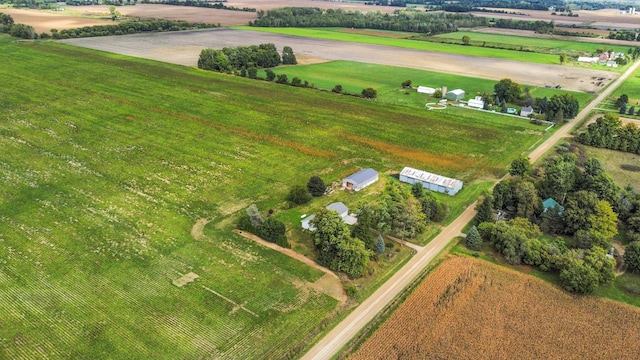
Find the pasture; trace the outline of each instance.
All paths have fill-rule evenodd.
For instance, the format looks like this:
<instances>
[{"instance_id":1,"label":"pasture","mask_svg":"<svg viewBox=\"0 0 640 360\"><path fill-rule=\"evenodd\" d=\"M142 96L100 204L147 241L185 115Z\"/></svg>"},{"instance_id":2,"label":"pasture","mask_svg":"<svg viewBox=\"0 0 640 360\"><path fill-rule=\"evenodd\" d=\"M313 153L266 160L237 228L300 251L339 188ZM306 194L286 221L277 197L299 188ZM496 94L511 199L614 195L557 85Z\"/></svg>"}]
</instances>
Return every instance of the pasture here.
<instances>
[{"instance_id":1,"label":"pasture","mask_svg":"<svg viewBox=\"0 0 640 360\"><path fill-rule=\"evenodd\" d=\"M277 74L286 74L289 80L295 77L305 80L317 88L327 90L333 89L335 85L340 84L346 93L359 94L363 88L371 87L377 90L379 101L423 108L426 102L431 101L430 96L419 94L414 89L401 89L401 83L406 80L412 80L412 87L425 86L436 88L445 86L450 90L460 88L466 91L465 99L474 98L477 93L484 92L493 93L495 85L497 81L454 74L356 62L344 61L333 61L309 65L283 66L272 70ZM523 88L528 88L534 98L550 97L555 94L569 93L576 97L583 107L592 97L589 93L573 92L562 89L552 89L521 84ZM259 76L264 77L264 71L260 71ZM482 117L486 115L476 115Z\"/></svg>"},{"instance_id":2,"label":"pasture","mask_svg":"<svg viewBox=\"0 0 640 360\"><path fill-rule=\"evenodd\" d=\"M613 94L614 102L617 98L623 94L627 94L629 98L629 103L635 105L640 102L640 70L638 70L623 83Z\"/></svg>"},{"instance_id":3,"label":"pasture","mask_svg":"<svg viewBox=\"0 0 640 360\"><path fill-rule=\"evenodd\" d=\"M640 318L640 309L632 306L594 297L575 297L540 279L470 257L454 256L441 263L374 332L349 359L423 358L425 353L434 358L489 358L493 359L588 358L639 358L640 350L635 344L640 340L640 329L636 326ZM626 339L622 346L610 346L610 340L617 337Z\"/></svg>"},{"instance_id":4,"label":"pasture","mask_svg":"<svg viewBox=\"0 0 640 360\"><path fill-rule=\"evenodd\" d=\"M362 166L384 171L408 165L471 181L503 172L510 160L544 136L526 124L483 121L446 114L435 114L307 89L294 88L48 42L11 42L0 36L0 76L11 86L0 88L0 194L0 300L4 305L0 318L0 358L114 358L207 357L236 359L285 357L292 348L300 348L334 312L339 302L315 289L322 273L276 252L264 248L231 232L235 217L251 203L278 212L291 185L305 183L312 174L323 174L324 179L338 179Z\"/></svg>"},{"instance_id":5,"label":"pasture","mask_svg":"<svg viewBox=\"0 0 640 360\"><path fill-rule=\"evenodd\" d=\"M544 50L550 50L584 52L594 54L597 49L608 50L612 49L616 52L622 52L626 53L629 47L627 46L615 45L603 43L599 43L563 40L538 37L492 34L478 32L462 31L450 33L434 35L435 38L450 39L460 41L463 36L469 36L472 43L479 43L486 42L488 46L495 45L522 46L526 48L531 48L534 52L537 47Z\"/></svg>"},{"instance_id":6,"label":"pasture","mask_svg":"<svg viewBox=\"0 0 640 360\"><path fill-rule=\"evenodd\" d=\"M350 29L338 28L273 28L242 26L232 27L237 29L257 31L305 37L310 38L341 41L368 44L382 45L417 50L438 52L499 59L510 60L523 61L542 64L558 64L558 56L548 54L528 53L525 59L523 59L522 53L517 51L476 47L411 40L361 34L357 32L352 33Z\"/></svg>"}]
</instances>

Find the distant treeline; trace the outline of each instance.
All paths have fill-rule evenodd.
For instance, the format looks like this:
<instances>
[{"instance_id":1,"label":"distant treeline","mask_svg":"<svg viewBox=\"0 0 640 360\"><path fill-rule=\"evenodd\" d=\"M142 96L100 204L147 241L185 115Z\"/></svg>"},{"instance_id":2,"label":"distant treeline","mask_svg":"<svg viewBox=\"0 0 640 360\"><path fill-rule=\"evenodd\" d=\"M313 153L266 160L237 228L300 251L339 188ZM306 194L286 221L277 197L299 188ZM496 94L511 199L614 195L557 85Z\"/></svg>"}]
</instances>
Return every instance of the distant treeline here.
<instances>
[{"instance_id":1,"label":"distant treeline","mask_svg":"<svg viewBox=\"0 0 640 360\"><path fill-rule=\"evenodd\" d=\"M193 23L185 21L181 21L158 19L153 19L137 21L128 21L122 22L112 25L100 25L78 28L61 30L51 29L51 36L47 33L37 34L32 26L21 24L15 24L13 18L9 15L0 12L0 33L7 33L12 36L25 39L36 39L40 38L44 39L48 38L61 39L130 34L148 32L174 31L204 28L213 28L217 25L202 23Z\"/></svg>"},{"instance_id":2,"label":"distant treeline","mask_svg":"<svg viewBox=\"0 0 640 360\"><path fill-rule=\"evenodd\" d=\"M489 26L488 19L467 14L428 13L412 10L397 10L392 14L376 11L364 12L338 9L331 9L287 7L265 11L261 10L257 11L258 19L249 24L253 26L266 27L344 27L402 31L432 34L437 34L457 31L458 27L470 27Z\"/></svg>"},{"instance_id":3,"label":"distant treeline","mask_svg":"<svg viewBox=\"0 0 640 360\"><path fill-rule=\"evenodd\" d=\"M206 1L197 1L187 0L183 1L177 0L142 0L141 3L146 4L155 4L172 5L179 6L198 7L229 10L235 11L256 12L256 8L251 8L245 7L241 8L230 6L223 5L223 1L210 2Z\"/></svg>"},{"instance_id":4,"label":"distant treeline","mask_svg":"<svg viewBox=\"0 0 640 360\"><path fill-rule=\"evenodd\" d=\"M633 123L623 124L616 114L608 114L596 120L596 122L589 124L586 131L579 134L577 139L580 143L591 146L633 153L640 154L640 128Z\"/></svg>"},{"instance_id":5,"label":"distant treeline","mask_svg":"<svg viewBox=\"0 0 640 360\"><path fill-rule=\"evenodd\" d=\"M637 31L611 31L608 37L610 39L622 40L633 41L640 41L640 33Z\"/></svg>"},{"instance_id":6,"label":"distant treeline","mask_svg":"<svg viewBox=\"0 0 640 360\"><path fill-rule=\"evenodd\" d=\"M538 33L544 34L549 33L553 33L555 29L555 24L553 21L549 22L541 21L521 21L509 19L496 19L494 26L498 28L504 28L526 30L532 30Z\"/></svg>"}]
</instances>

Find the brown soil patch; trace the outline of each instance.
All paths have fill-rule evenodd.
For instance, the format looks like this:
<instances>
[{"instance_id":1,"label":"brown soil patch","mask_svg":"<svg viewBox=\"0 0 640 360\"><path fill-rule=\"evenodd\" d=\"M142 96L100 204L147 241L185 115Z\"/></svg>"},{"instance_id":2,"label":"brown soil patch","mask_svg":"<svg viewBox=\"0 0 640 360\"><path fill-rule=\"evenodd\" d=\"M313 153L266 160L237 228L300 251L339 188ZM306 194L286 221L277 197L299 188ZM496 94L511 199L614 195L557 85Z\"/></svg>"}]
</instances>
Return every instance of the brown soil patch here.
<instances>
[{"instance_id":1,"label":"brown soil patch","mask_svg":"<svg viewBox=\"0 0 640 360\"><path fill-rule=\"evenodd\" d=\"M200 52L203 48L217 48L241 46L264 43L273 43L279 48L290 45L297 55L329 60L344 60L442 72L474 77L497 80L509 78L519 83L534 86L544 86L548 84L560 84L564 90L600 92L601 88L587 81L593 77L604 77L603 86L619 75L614 72L584 68L573 68L564 66L527 63L519 61L497 59L390 47L377 45L353 43L250 31L223 29L127 35L63 40L64 43L100 50L189 66L195 66ZM281 145L289 146L299 151L308 151L280 140Z\"/></svg>"},{"instance_id":2,"label":"brown soil patch","mask_svg":"<svg viewBox=\"0 0 640 360\"><path fill-rule=\"evenodd\" d=\"M84 26L105 25L113 25L114 21L77 17L75 16L63 15L64 12L55 13L33 10L7 8L5 9L0 9L0 12L11 15L15 23L20 23L30 25L34 27L35 31L39 34L44 32L49 33L51 29L55 29L59 30L84 27ZM107 8L106 13L109 13Z\"/></svg>"},{"instance_id":3,"label":"brown soil patch","mask_svg":"<svg viewBox=\"0 0 640 360\"><path fill-rule=\"evenodd\" d=\"M635 359L640 358L640 346L611 346L611 339L625 339L625 343L636 344L640 341L640 308L595 297L571 295L537 278L473 258L453 257L438 266L360 348L350 359L477 359Z\"/></svg>"},{"instance_id":4,"label":"brown soil patch","mask_svg":"<svg viewBox=\"0 0 640 360\"><path fill-rule=\"evenodd\" d=\"M192 282L199 277L198 275L192 272L189 273L184 275L178 279L172 281L173 285L177 286L178 287L182 287Z\"/></svg>"},{"instance_id":5,"label":"brown soil patch","mask_svg":"<svg viewBox=\"0 0 640 360\"><path fill-rule=\"evenodd\" d=\"M331 61L331 60L305 55L297 55L296 53L296 59L298 63L298 65L309 65L323 63Z\"/></svg>"}]
</instances>

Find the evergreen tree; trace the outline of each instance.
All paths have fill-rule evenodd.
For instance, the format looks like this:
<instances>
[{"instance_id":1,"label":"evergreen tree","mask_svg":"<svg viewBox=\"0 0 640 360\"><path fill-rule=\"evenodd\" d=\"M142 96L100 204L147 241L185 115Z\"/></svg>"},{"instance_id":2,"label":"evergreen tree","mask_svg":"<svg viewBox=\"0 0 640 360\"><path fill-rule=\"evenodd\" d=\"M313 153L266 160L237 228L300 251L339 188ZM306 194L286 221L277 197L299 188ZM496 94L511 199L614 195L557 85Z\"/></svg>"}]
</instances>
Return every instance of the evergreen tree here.
<instances>
[{"instance_id":1,"label":"evergreen tree","mask_svg":"<svg viewBox=\"0 0 640 360\"><path fill-rule=\"evenodd\" d=\"M475 217L475 223L480 224L484 222L488 222L492 223L495 222L495 217L494 210L492 205L494 201L493 197L489 194L485 194L484 198L477 204L476 209L477 213Z\"/></svg>"},{"instance_id":2,"label":"evergreen tree","mask_svg":"<svg viewBox=\"0 0 640 360\"><path fill-rule=\"evenodd\" d=\"M378 254L383 254L385 251L385 243L381 234L380 234L377 239L376 241L375 248L375 253Z\"/></svg>"},{"instance_id":3,"label":"evergreen tree","mask_svg":"<svg viewBox=\"0 0 640 360\"><path fill-rule=\"evenodd\" d=\"M320 196L324 195L326 188L326 186L322 179L318 176L313 175L310 179L307 184L307 188L309 192L312 196Z\"/></svg>"},{"instance_id":4,"label":"evergreen tree","mask_svg":"<svg viewBox=\"0 0 640 360\"><path fill-rule=\"evenodd\" d=\"M466 239L466 247L471 250L475 251L479 251L481 248L482 244L482 240L480 235L476 227L477 226L472 226L472 227L467 234Z\"/></svg>"},{"instance_id":5,"label":"evergreen tree","mask_svg":"<svg viewBox=\"0 0 640 360\"><path fill-rule=\"evenodd\" d=\"M640 271L640 241L634 241L625 247L625 252L623 256L624 261L630 271L635 272Z\"/></svg>"}]
</instances>

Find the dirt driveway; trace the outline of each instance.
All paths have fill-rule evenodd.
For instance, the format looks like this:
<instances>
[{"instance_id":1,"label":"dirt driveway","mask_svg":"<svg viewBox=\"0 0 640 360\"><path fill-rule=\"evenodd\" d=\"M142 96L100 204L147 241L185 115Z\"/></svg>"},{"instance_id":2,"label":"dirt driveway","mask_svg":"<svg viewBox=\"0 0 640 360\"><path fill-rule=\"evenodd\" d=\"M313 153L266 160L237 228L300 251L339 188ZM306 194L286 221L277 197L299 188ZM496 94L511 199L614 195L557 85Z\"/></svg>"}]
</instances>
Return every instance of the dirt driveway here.
<instances>
[{"instance_id":1,"label":"dirt driveway","mask_svg":"<svg viewBox=\"0 0 640 360\"><path fill-rule=\"evenodd\" d=\"M602 88L590 83L592 77L602 77L604 87L618 75L612 72L554 65L547 65L462 55L353 43L250 31L217 28L204 30L164 33L139 34L119 36L71 39L62 42L78 46L188 66L195 66L200 52L203 48L218 48L267 43L273 43L279 48L290 45L298 55L319 59L336 60L345 60L426 70L497 80L508 78L522 84L542 87L549 84L560 84L563 89L587 92L597 92Z\"/></svg>"}]
</instances>

